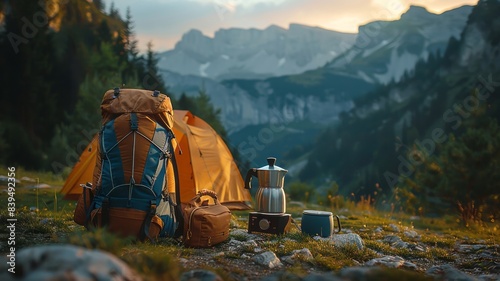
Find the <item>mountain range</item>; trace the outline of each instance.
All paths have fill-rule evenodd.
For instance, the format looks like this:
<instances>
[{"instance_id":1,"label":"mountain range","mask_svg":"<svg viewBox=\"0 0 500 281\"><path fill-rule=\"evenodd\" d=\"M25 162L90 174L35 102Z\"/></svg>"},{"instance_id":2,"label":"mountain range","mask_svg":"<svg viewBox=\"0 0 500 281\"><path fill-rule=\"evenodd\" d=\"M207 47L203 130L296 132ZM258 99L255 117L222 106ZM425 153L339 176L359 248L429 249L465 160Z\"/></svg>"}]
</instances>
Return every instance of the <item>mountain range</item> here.
<instances>
[{"instance_id":1,"label":"mountain range","mask_svg":"<svg viewBox=\"0 0 500 281\"><path fill-rule=\"evenodd\" d=\"M288 159L290 164L298 161L288 153L294 151L301 155L307 154L321 131L328 127L337 126L343 115L357 107L356 101L370 95L373 91L385 84L398 81L409 75L419 61L424 61L443 53L452 38L459 38L472 7L464 6L439 15L430 13L422 7L413 6L397 21L378 21L361 26L352 45L330 61L325 60L322 66L301 73L257 79L250 79L252 75L239 77L238 71L232 71L230 75L237 78L220 80L226 74L219 74L216 79L193 74L187 75L176 69L166 70L162 68L163 78L169 86L170 91L177 95L184 93L188 95L197 95L200 88L206 91L215 107L221 110L221 119L229 134L232 146L238 149L244 158L251 162L271 154ZM190 30L168 55L190 49L193 53L190 59L209 58L204 52L195 53L196 44L190 47L186 45L189 41L186 37L202 38L201 33ZM256 30L224 30L224 34L232 34L235 42L239 42L238 33L243 37ZM275 26L259 32L263 34L270 31L278 32ZM204 44L214 44L215 39L203 38ZM303 159L295 168L299 170L307 162ZM260 142L250 142L255 136ZM274 42L277 38L272 36L269 40ZM271 130L279 127L286 128L282 130ZM287 49L298 49L298 45ZM222 36L215 36L219 41ZM163 63L168 60L163 56Z\"/></svg>"},{"instance_id":2,"label":"mountain range","mask_svg":"<svg viewBox=\"0 0 500 281\"><path fill-rule=\"evenodd\" d=\"M354 42L356 35L297 24L291 24L287 30L273 24L264 30L254 29L243 29L237 28L223 29L216 31L213 38L208 37L198 30L193 29L184 34L173 50L159 54L158 68L186 75L194 75L219 80L238 78L250 79L255 78L265 78L283 75L297 74L320 67L351 47Z\"/></svg>"},{"instance_id":3,"label":"mountain range","mask_svg":"<svg viewBox=\"0 0 500 281\"><path fill-rule=\"evenodd\" d=\"M430 53L442 51L452 36L458 38L471 10L471 6L464 6L439 15L432 14L420 7L413 6L398 20L386 22L374 22L360 27L360 32L351 48L347 50L332 61L324 61L325 66L299 74L281 76L262 79L249 79L245 77L220 81L194 74L187 75L176 69L166 70L162 68L163 77L173 93L178 94L196 95L200 89L204 89L210 96L214 107L221 109L221 120L230 134L238 132L248 126L266 126L272 118L286 115L289 122L309 120L315 122L327 123L337 120L340 113L353 107L352 99L365 93L386 80L388 73L397 73L391 80L396 80L400 72L411 70L418 59L426 59ZM197 33L196 37L202 36L200 32L189 31L170 54L176 53L179 49L205 49L195 44L188 48L185 38ZM230 33L238 40L237 34L245 35L257 30L247 30L235 29L230 32L226 29L223 34ZM418 38L419 49L403 38ZM192 54L193 59L200 57L208 57L202 52ZM214 44L215 39L204 38L204 42ZM263 35L270 30L279 30L276 27L260 31ZM248 48L248 52L259 53L256 49ZM369 45L363 44L367 37L371 40ZM376 76L374 69L379 69L380 76ZM270 42L274 42L277 37L270 36ZM278 98L287 97L277 102L272 102ZM328 45L316 48L326 49ZM288 47L293 50L299 47ZM427 22L431 26L425 28ZM322 45L318 43L307 45ZM399 51L402 56L396 56ZM222 38L221 35L214 38Z\"/></svg>"}]
</instances>

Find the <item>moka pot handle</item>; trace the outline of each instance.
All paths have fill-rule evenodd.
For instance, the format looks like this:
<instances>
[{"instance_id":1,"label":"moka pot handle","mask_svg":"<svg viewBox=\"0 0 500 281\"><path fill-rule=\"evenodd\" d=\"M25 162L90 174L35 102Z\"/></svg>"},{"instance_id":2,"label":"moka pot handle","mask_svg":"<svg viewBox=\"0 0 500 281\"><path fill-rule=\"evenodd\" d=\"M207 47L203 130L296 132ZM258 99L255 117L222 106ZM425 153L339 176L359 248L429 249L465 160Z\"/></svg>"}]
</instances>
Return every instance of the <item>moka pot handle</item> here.
<instances>
[{"instance_id":1,"label":"moka pot handle","mask_svg":"<svg viewBox=\"0 0 500 281\"><path fill-rule=\"evenodd\" d=\"M251 184L252 176L258 177L257 176L257 169L255 168L253 168L248 170L245 179L245 186L244 184L245 189L251 189Z\"/></svg>"}]
</instances>

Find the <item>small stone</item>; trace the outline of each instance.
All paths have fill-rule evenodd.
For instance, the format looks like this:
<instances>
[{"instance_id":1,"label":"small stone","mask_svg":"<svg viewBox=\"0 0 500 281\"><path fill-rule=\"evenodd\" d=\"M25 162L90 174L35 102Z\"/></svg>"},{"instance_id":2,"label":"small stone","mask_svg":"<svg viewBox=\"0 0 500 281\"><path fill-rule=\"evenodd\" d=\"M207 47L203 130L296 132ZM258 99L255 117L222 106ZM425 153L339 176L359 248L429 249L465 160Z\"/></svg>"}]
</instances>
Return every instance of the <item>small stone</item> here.
<instances>
[{"instance_id":1,"label":"small stone","mask_svg":"<svg viewBox=\"0 0 500 281\"><path fill-rule=\"evenodd\" d=\"M398 256L384 256L384 257L372 259L365 263L366 266L385 266L391 268L399 268L403 266L405 262L406 261L402 258Z\"/></svg>"},{"instance_id":2,"label":"small stone","mask_svg":"<svg viewBox=\"0 0 500 281\"><path fill-rule=\"evenodd\" d=\"M276 255L274 252L268 251L257 255L253 257L253 261L258 264L267 267L271 269L276 268L282 267L283 265L280 260Z\"/></svg>"},{"instance_id":3,"label":"small stone","mask_svg":"<svg viewBox=\"0 0 500 281\"><path fill-rule=\"evenodd\" d=\"M427 251L427 247L425 245L421 244L409 244L408 246L408 250L409 249L413 251L425 252Z\"/></svg>"},{"instance_id":4,"label":"small stone","mask_svg":"<svg viewBox=\"0 0 500 281\"><path fill-rule=\"evenodd\" d=\"M389 224L388 228L389 227L391 231L396 232L400 232L400 229L397 225L393 224Z\"/></svg>"},{"instance_id":5,"label":"small stone","mask_svg":"<svg viewBox=\"0 0 500 281\"><path fill-rule=\"evenodd\" d=\"M476 252L483 249L485 249L488 247L485 245L477 245L461 244L463 245L459 245L457 251L463 253L467 253Z\"/></svg>"},{"instance_id":6,"label":"small stone","mask_svg":"<svg viewBox=\"0 0 500 281\"><path fill-rule=\"evenodd\" d=\"M420 237L420 236L416 231L412 230L408 230L404 232L404 235L409 238L415 239L419 239Z\"/></svg>"},{"instance_id":7,"label":"small stone","mask_svg":"<svg viewBox=\"0 0 500 281\"><path fill-rule=\"evenodd\" d=\"M243 245L244 242L234 239L230 239L228 242L228 245L233 246L239 246Z\"/></svg>"},{"instance_id":8,"label":"small stone","mask_svg":"<svg viewBox=\"0 0 500 281\"><path fill-rule=\"evenodd\" d=\"M292 256L283 256L282 258L281 256L281 261L285 263L290 265L294 265L295 263L295 261Z\"/></svg>"},{"instance_id":9,"label":"small stone","mask_svg":"<svg viewBox=\"0 0 500 281\"><path fill-rule=\"evenodd\" d=\"M248 247L258 247L258 245L256 241L254 240L251 240L244 242L244 245Z\"/></svg>"},{"instance_id":10,"label":"small stone","mask_svg":"<svg viewBox=\"0 0 500 281\"><path fill-rule=\"evenodd\" d=\"M249 259L252 257L246 254L242 254L240 257L240 258L245 259Z\"/></svg>"},{"instance_id":11,"label":"small stone","mask_svg":"<svg viewBox=\"0 0 500 281\"><path fill-rule=\"evenodd\" d=\"M402 267L402 268L410 270L419 271L420 269L416 264L406 261L405 261Z\"/></svg>"},{"instance_id":12,"label":"small stone","mask_svg":"<svg viewBox=\"0 0 500 281\"><path fill-rule=\"evenodd\" d=\"M399 236L395 235L388 235L384 237L382 241L391 245L398 243L399 243L403 242L401 238Z\"/></svg>"},{"instance_id":13,"label":"small stone","mask_svg":"<svg viewBox=\"0 0 500 281\"><path fill-rule=\"evenodd\" d=\"M259 253L265 251L261 248L259 247L255 247L257 248L254 248L253 252L254 250L254 253Z\"/></svg>"},{"instance_id":14,"label":"small stone","mask_svg":"<svg viewBox=\"0 0 500 281\"><path fill-rule=\"evenodd\" d=\"M383 232L383 228L381 227L377 227L374 231L374 233L382 233Z\"/></svg>"},{"instance_id":15,"label":"small stone","mask_svg":"<svg viewBox=\"0 0 500 281\"><path fill-rule=\"evenodd\" d=\"M51 186L47 184L43 183L40 183L42 184L38 184L31 187L33 188L42 189L51 188Z\"/></svg>"},{"instance_id":16,"label":"small stone","mask_svg":"<svg viewBox=\"0 0 500 281\"><path fill-rule=\"evenodd\" d=\"M312 254L308 248L302 248L304 249L296 250L292 251L292 257L295 258L302 258L307 260L312 259L313 259L313 255Z\"/></svg>"},{"instance_id":17,"label":"small stone","mask_svg":"<svg viewBox=\"0 0 500 281\"><path fill-rule=\"evenodd\" d=\"M313 259L313 256L309 249L305 248L301 249L292 251L292 254L288 256L284 256L280 259L284 262L291 265L295 264L298 259L309 260Z\"/></svg>"},{"instance_id":18,"label":"small stone","mask_svg":"<svg viewBox=\"0 0 500 281\"><path fill-rule=\"evenodd\" d=\"M330 241L337 247L344 247L350 245L354 245L358 247L361 251L364 247L364 242L361 237L357 234L350 233L348 234L336 234L331 236Z\"/></svg>"},{"instance_id":19,"label":"small stone","mask_svg":"<svg viewBox=\"0 0 500 281\"><path fill-rule=\"evenodd\" d=\"M400 241L399 242L393 243L391 246L398 249L406 249L410 248L410 244L408 242Z\"/></svg>"},{"instance_id":20,"label":"small stone","mask_svg":"<svg viewBox=\"0 0 500 281\"><path fill-rule=\"evenodd\" d=\"M37 181L35 179L24 176L19 179L23 182L28 182L33 183Z\"/></svg>"}]
</instances>

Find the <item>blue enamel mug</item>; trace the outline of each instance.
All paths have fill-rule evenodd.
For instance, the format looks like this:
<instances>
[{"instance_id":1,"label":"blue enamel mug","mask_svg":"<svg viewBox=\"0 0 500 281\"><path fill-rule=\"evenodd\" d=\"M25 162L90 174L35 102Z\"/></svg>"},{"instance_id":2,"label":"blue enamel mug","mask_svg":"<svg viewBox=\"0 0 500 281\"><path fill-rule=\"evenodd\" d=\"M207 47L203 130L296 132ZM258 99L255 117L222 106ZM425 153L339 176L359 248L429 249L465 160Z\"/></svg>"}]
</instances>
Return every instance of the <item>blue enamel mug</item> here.
<instances>
[{"instance_id":1,"label":"blue enamel mug","mask_svg":"<svg viewBox=\"0 0 500 281\"><path fill-rule=\"evenodd\" d=\"M335 226L332 212L321 211L311 210L304 210L302 216L301 227L302 233L306 234L313 237L315 236L319 236L324 238L329 237L334 233ZM336 214L335 216L338 229L335 233L341 232L341 227L340 218Z\"/></svg>"}]
</instances>

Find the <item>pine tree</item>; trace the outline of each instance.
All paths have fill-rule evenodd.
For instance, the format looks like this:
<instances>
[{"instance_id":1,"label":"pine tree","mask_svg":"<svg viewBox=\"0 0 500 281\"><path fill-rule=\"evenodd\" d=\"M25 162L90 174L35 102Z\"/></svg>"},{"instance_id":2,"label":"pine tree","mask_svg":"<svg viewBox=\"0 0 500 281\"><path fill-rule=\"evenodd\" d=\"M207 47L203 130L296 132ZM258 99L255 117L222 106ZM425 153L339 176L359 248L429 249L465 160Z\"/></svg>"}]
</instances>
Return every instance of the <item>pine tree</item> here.
<instances>
[{"instance_id":1,"label":"pine tree","mask_svg":"<svg viewBox=\"0 0 500 281\"><path fill-rule=\"evenodd\" d=\"M128 57L129 61L134 63L136 60L138 56L139 52L137 46L138 42L135 38L134 24L131 13L130 7L127 7L126 14L126 16L124 24L125 25L124 29L124 33L125 47L128 53Z\"/></svg>"},{"instance_id":2,"label":"pine tree","mask_svg":"<svg viewBox=\"0 0 500 281\"><path fill-rule=\"evenodd\" d=\"M120 19L119 11L118 10L115 6L114 2L111 2L109 11L109 15L111 18Z\"/></svg>"},{"instance_id":3,"label":"pine tree","mask_svg":"<svg viewBox=\"0 0 500 281\"><path fill-rule=\"evenodd\" d=\"M97 33L99 40L100 43L110 43L112 40L112 34L107 21L105 18L104 20L102 20L98 28Z\"/></svg>"},{"instance_id":4,"label":"pine tree","mask_svg":"<svg viewBox=\"0 0 500 281\"><path fill-rule=\"evenodd\" d=\"M160 74L157 66L158 62L156 55L153 50L153 46L152 42L148 42L147 47L147 51L145 61L145 72L143 82L143 88L151 90L159 90L165 93L167 92L164 82Z\"/></svg>"},{"instance_id":5,"label":"pine tree","mask_svg":"<svg viewBox=\"0 0 500 281\"><path fill-rule=\"evenodd\" d=\"M139 55L139 52L137 47L138 41L135 39L134 24L131 13L130 7L128 7L126 13L126 18L124 22L124 28L121 37L122 42L123 46L123 53L121 53L121 61L125 62L126 66L122 75L123 82L128 88L130 85L130 81L135 80L141 77L144 77L143 64L142 59Z\"/></svg>"}]
</instances>

